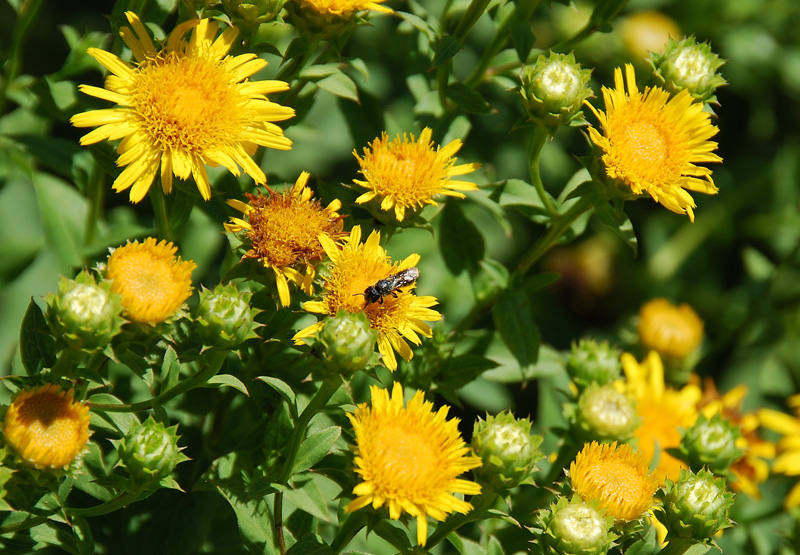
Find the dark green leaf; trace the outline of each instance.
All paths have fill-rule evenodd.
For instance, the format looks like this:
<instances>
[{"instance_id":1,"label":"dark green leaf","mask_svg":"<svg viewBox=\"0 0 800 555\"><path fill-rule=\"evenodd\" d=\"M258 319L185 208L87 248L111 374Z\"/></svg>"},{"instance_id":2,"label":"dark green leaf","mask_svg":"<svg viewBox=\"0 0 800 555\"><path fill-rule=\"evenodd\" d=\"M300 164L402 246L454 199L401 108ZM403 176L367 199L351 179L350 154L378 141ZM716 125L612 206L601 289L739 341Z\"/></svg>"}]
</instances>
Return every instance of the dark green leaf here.
<instances>
[{"instance_id":1,"label":"dark green leaf","mask_svg":"<svg viewBox=\"0 0 800 555\"><path fill-rule=\"evenodd\" d=\"M490 104L476 91L461 83L456 82L448 85L445 92L446 96L462 109L468 113L479 114L485 114L491 112L492 108Z\"/></svg>"},{"instance_id":2,"label":"dark green leaf","mask_svg":"<svg viewBox=\"0 0 800 555\"><path fill-rule=\"evenodd\" d=\"M443 387L457 389L472 381L485 371L498 365L495 361L476 355L466 354L448 358L440 363L439 370Z\"/></svg>"},{"instance_id":3,"label":"dark green leaf","mask_svg":"<svg viewBox=\"0 0 800 555\"><path fill-rule=\"evenodd\" d=\"M442 255L446 264L453 274L457 275L466 270L473 272L477 269L479 262L483 259L485 247L483 237L475 224L466 218L463 213L460 204L449 201L441 213L439 229L439 239Z\"/></svg>"},{"instance_id":4,"label":"dark green leaf","mask_svg":"<svg viewBox=\"0 0 800 555\"><path fill-rule=\"evenodd\" d=\"M218 489L232 507L236 515L241 539L250 552L255 554L274 555L278 553L274 548L275 542L273 535L273 525L270 507L263 498L246 500L238 494L219 485Z\"/></svg>"},{"instance_id":5,"label":"dark green leaf","mask_svg":"<svg viewBox=\"0 0 800 555\"><path fill-rule=\"evenodd\" d=\"M449 61L463 48L461 44L450 35L443 35L437 43L434 57L432 63L432 67L435 68Z\"/></svg>"},{"instance_id":6,"label":"dark green leaf","mask_svg":"<svg viewBox=\"0 0 800 555\"><path fill-rule=\"evenodd\" d=\"M315 433L304 440L299 447L295 461L292 470L292 474L297 474L310 468L324 457L341 435L341 428L337 426L331 426Z\"/></svg>"},{"instance_id":7,"label":"dark green leaf","mask_svg":"<svg viewBox=\"0 0 800 555\"><path fill-rule=\"evenodd\" d=\"M320 88L329 92L339 97L358 102L359 100L357 87L351 78L342 72L338 72L320 80L317 84Z\"/></svg>"},{"instance_id":8,"label":"dark green leaf","mask_svg":"<svg viewBox=\"0 0 800 555\"><path fill-rule=\"evenodd\" d=\"M519 59L522 64L526 63L536 39L531 26L531 22L527 20L514 19L511 23L509 30L511 38Z\"/></svg>"},{"instance_id":9,"label":"dark green leaf","mask_svg":"<svg viewBox=\"0 0 800 555\"><path fill-rule=\"evenodd\" d=\"M297 414L296 401L295 395L293 389L286 383L276 378L265 376L259 376L254 379L264 382L277 391L286 401L289 406L293 418L296 418Z\"/></svg>"},{"instance_id":10,"label":"dark green leaf","mask_svg":"<svg viewBox=\"0 0 800 555\"><path fill-rule=\"evenodd\" d=\"M425 35L430 42L434 41L437 35L436 31L432 28L421 18L413 14L400 11L396 11L394 15L404 20Z\"/></svg>"},{"instance_id":11,"label":"dark green leaf","mask_svg":"<svg viewBox=\"0 0 800 555\"><path fill-rule=\"evenodd\" d=\"M66 275L72 275L73 271L83 265L80 247L83 243L83 238L87 207L87 201L80 195L76 189L48 174L39 173L34 181L34 188L36 192L43 225L48 245L59 261L62 273Z\"/></svg>"},{"instance_id":12,"label":"dark green leaf","mask_svg":"<svg viewBox=\"0 0 800 555\"><path fill-rule=\"evenodd\" d=\"M219 374L209 379L206 383L206 387L231 387L239 391L249 397L249 393L244 383L233 375L227 374Z\"/></svg>"},{"instance_id":13,"label":"dark green leaf","mask_svg":"<svg viewBox=\"0 0 800 555\"><path fill-rule=\"evenodd\" d=\"M300 538L290 549L286 551L286 555L336 555L329 545L324 542L320 537L315 534L310 534Z\"/></svg>"},{"instance_id":14,"label":"dark green leaf","mask_svg":"<svg viewBox=\"0 0 800 555\"><path fill-rule=\"evenodd\" d=\"M402 553L406 553L410 550L411 546L407 533L403 530L393 525L384 519L374 528L374 532L380 537L386 541L396 549Z\"/></svg>"},{"instance_id":15,"label":"dark green leaf","mask_svg":"<svg viewBox=\"0 0 800 555\"><path fill-rule=\"evenodd\" d=\"M599 222L612 231L626 243L632 250L635 256L638 251L638 240L632 224L626 213L622 211L622 206L616 207L609 203L604 203L595 207L595 214Z\"/></svg>"},{"instance_id":16,"label":"dark green leaf","mask_svg":"<svg viewBox=\"0 0 800 555\"><path fill-rule=\"evenodd\" d=\"M330 523L330 518L326 501L319 487L312 478L309 480L304 480L301 485L286 490L284 494L287 501L299 509L319 519Z\"/></svg>"},{"instance_id":17,"label":"dark green leaf","mask_svg":"<svg viewBox=\"0 0 800 555\"><path fill-rule=\"evenodd\" d=\"M288 60L301 55L308 51L310 44L309 40L301 36L296 38L291 41L284 54L283 59L284 64Z\"/></svg>"},{"instance_id":18,"label":"dark green leaf","mask_svg":"<svg viewBox=\"0 0 800 555\"><path fill-rule=\"evenodd\" d=\"M160 377L161 381L161 392L169 389L178 382L180 375L180 365L177 354L172 346L168 346L165 351L161 367L161 373Z\"/></svg>"},{"instance_id":19,"label":"dark green leaf","mask_svg":"<svg viewBox=\"0 0 800 555\"><path fill-rule=\"evenodd\" d=\"M55 341L51 333L42 311L32 298L21 324L20 337L20 354L22 363L29 375L37 374L44 368L50 368L56 363L55 350Z\"/></svg>"},{"instance_id":20,"label":"dark green leaf","mask_svg":"<svg viewBox=\"0 0 800 555\"><path fill-rule=\"evenodd\" d=\"M524 288L527 293L530 294L548 287L561 279L561 274L554 272L543 272L532 276L524 281Z\"/></svg>"},{"instance_id":21,"label":"dark green leaf","mask_svg":"<svg viewBox=\"0 0 800 555\"><path fill-rule=\"evenodd\" d=\"M537 361L540 342L540 336L538 328L533 320L532 311L528 297L522 290L512 289L501 294L496 301L493 311L495 325L503 341L523 369Z\"/></svg>"}]
</instances>

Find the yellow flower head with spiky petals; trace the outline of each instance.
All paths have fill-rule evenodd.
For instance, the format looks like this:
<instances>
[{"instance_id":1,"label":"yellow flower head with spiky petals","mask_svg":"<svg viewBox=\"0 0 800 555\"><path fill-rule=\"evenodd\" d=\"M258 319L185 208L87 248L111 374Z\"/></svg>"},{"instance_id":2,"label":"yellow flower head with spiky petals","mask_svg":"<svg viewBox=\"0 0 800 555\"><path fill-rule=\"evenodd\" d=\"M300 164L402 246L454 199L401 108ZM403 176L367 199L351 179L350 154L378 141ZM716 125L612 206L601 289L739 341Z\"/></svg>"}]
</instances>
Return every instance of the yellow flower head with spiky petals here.
<instances>
[{"instance_id":1,"label":"yellow flower head with spiky petals","mask_svg":"<svg viewBox=\"0 0 800 555\"><path fill-rule=\"evenodd\" d=\"M606 111L598 111L587 101L587 105L599 120L602 133L592 126L588 129L591 140L602 151L601 159L606 177L628 198L634 198L646 193L669 210L686 215L693 221L695 203L689 191L711 194L718 193L709 168L695 164L721 162L721 158L713 152L718 144L708 140L719 131L710 121L710 115L703 111L703 103L694 103L689 91L682 91L671 98L668 92L658 87L646 88L642 92L637 88L633 66L627 64L625 68L627 87L620 67L615 70L615 89L602 88Z\"/></svg>"},{"instance_id":2,"label":"yellow flower head with spiky petals","mask_svg":"<svg viewBox=\"0 0 800 555\"><path fill-rule=\"evenodd\" d=\"M322 15L330 15L347 18L351 17L354 13L362 11L371 10L389 14L394 13L391 9L382 5L385 0L368 1L362 0L298 0L299 4L303 7L310 9Z\"/></svg>"},{"instance_id":3,"label":"yellow flower head with spiky petals","mask_svg":"<svg viewBox=\"0 0 800 555\"><path fill-rule=\"evenodd\" d=\"M424 546L427 539L427 516L442 522L452 512L467 513L473 508L471 504L457 498L453 494L477 495L482 491L479 484L457 477L463 473L482 465L481 459L471 454L459 431L457 418L447 420L449 407L444 406L434 413L432 403L424 400L423 392L417 391L404 408L403 386L395 382L389 397L389 390L371 386L371 405L362 404L348 417L354 427L356 439L355 458L356 472L363 480L352 491L357 497L345 509L348 513L370 505L376 509L387 504L390 518L399 519L403 511L417 518L417 543Z\"/></svg>"},{"instance_id":4,"label":"yellow flower head with spiky petals","mask_svg":"<svg viewBox=\"0 0 800 555\"><path fill-rule=\"evenodd\" d=\"M464 198L464 194L458 191L474 190L478 188L476 184L450 178L472 172L480 166L476 163L456 165L454 155L462 146L461 140L455 140L442 147L435 148L431 140L432 132L430 128L424 128L418 140L412 134L409 141L408 135L398 136L390 142L385 132L371 144L369 148L364 148L364 157L359 157L356 151L352 152L361 166L360 172L366 180L354 180L356 184L370 190L356 199L356 203L365 203L379 198L381 211L390 211L393 207L397 221L403 221L408 210L415 211L427 205L438 205L433 199L437 194Z\"/></svg>"},{"instance_id":5,"label":"yellow flower head with spiky petals","mask_svg":"<svg viewBox=\"0 0 800 555\"><path fill-rule=\"evenodd\" d=\"M184 261L174 255L178 249L172 243L163 240L157 243L155 238L149 237L142 243L135 241L113 250L109 257L106 267L106 278L112 280L112 290L121 295L126 316L135 322L153 324L161 322L173 315L192 293L191 272L198 266L192 261Z\"/></svg>"},{"instance_id":6,"label":"yellow flower head with spiky petals","mask_svg":"<svg viewBox=\"0 0 800 555\"><path fill-rule=\"evenodd\" d=\"M654 474L648 472L648 458L642 453L634 450L628 445L607 444L594 442L585 445L571 464L569 473L573 491L586 501L597 500L601 508L605 509L607 514L619 520L630 521L641 517L653 502L653 498L659 484Z\"/></svg>"},{"instance_id":7,"label":"yellow flower head with spiky petals","mask_svg":"<svg viewBox=\"0 0 800 555\"><path fill-rule=\"evenodd\" d=\"M3 424L3 433L8 444L24 459L38 468L62 468L70 464L85 446L90 436L89 425L90 421L89 408L81 402L73 402L74 390L64 391L55 384L47 384L36 389L24 391L17 395L8 408Z\"/></svg>"},{"instance_id":8,"label":"yellow flower head with spiky petals","mask_svg":"<svg viewBox=\"0 0 800 555\"><path fill-rule=\"evenodd\" d=\"M689 304L673 305L665 299L659 298L650 301L641 307L639 314L638 333L642 344L648 349L654 350L664 357L671 357L675 359L683 359L694 353L701 343L703 336L703 322Z\"/></svg>"},{"instance_id":9,"label":"yellow flower head with spiky petals","mask_svg":"<svg viewBox=\"0 0 800 555\"><path fill-rule=\"evenodd\" d=\"M324 251L319 240L320 234L334 240L342 235L342 217L337 212L341 207L341 203L337 198L324 208L318 200L312 200L312 191L306 187L309 177L309 172L302 172L289 192L278 193L267 187L269 196L246 194L249 203L229 199L228 204L245 215L246 219L231 218L231 223L223 224L226 230L233 233L245 232L251 245L244 257L259 259L266 268L271 268L275 273L280 302L284 307L290 304L289 280L294 283L309 295L313 295L313 282L316 271L313 263L320 260ZM306 271L304 276L295 266L303 266Z\"/></svg>"},{"instance_id":10,"label":"yellow flower head with spiky petals","mask_svg":"<svg viewBox=\"0 0 800 555\"><path fill-rule=\"evenodd\" d=\"M420 336L431 337L432 331L425 321L438 321L442 315L430 308L439 302L433 296L417 296L412 293L413 283L396 290L394 295L383 297L382 302L367 303L364 294L366 288L391 275L416 266L419 259L419 254L412 254L399 263L392 263L386 252L380 245L380 232L372 232L365 242L361 243L361 226L355 226L341 249L332 239L322 235L318 238L331 261L324 284L325 294L321 301L310 301L302 304L305 311L334 317L340 309L352 313L365 312L371 328L378 332L378 348L383 357L384 364L392 371L397 369L396 350L404 360L410 360L414 354L407 341L420 345ZM324 319L300 331L293 338L299 344L303 338L312 336L322 329L325 324Z\"/></svg>"},{"instance_id":11,"label":"yellow flower head with spiky petals","mask_svg":"<svg viewBox=\"0 0 800 555\"><path fill-rule=\"evenodd\" d=\"M662 486L668 478L676 482L679 478L681 468L686 468L685 464L668 453L666 449L679 446L681 439L681 429L691 427L696 421L698 414L696 407L702 395L699 386L691 383L678 390L666 386L664 380L664 366L657 352L651 351L640 365L630 353L624 353L621 358L622 367L626 377L626 393L637 401L637 412L641 419L641 423L634 433L639 448L646 457L648 462L658 457L658 465L655 470L655 475Z\"/></svg>"},{"instance_id":12,"label":"yellow flower head with spiky petals","mask_svg":"<svg viewBox=\"0 0 800 555\"><path fill-rule=\"evenodd\" d=\"M157 49L139 18L131 12L125 12L131 27L122 27L120 35L137 61L131 64L106 51L91 47L87 52L111 72L103 88L81 85L80 90L89 95L116 103L116 107L77 114L70 120L75 127L98 127L80 139L82 146L120 138L118 166L126 166L112 186L118 192L131 188L130 200L136 204L146 195L155 177L159 174L163 192L168 193L172 191L173 175L185 180L192 176L202 197L208 201L212 193L206 166L222 166L238 177L240 167L258 183L265 183L265 174L251 157L259 146L282 150L290 149L292 143L273 122L286 120L294 115L294 110L267 100L266 94L289 89L284 81L248 81L250 77L268 64L251 52L232 57L226 55L233 45L238 31L230 26L216 39L219 23L210 19L192 20L179 24L168 37L163 48ZM183 38L189 30L193 30L188 41Z\"/></svg>"},{"instance_id":13,"label":"yellow flower head with spiky petals","mask_svg":"<svg viewBox=\"0 0 800 555\"><path fill-rule=\"evenodd\" d=\"M796 417L771 409L759 409L758 414L761 425L782 435L777 446L778 454L772 466L773 472L792 476L800 476L800 393L788 398L787 403L794 409ZM788 509L800 506L800 481L792 487L784 501L784 506Z\"/></svg>"}]
</instances>

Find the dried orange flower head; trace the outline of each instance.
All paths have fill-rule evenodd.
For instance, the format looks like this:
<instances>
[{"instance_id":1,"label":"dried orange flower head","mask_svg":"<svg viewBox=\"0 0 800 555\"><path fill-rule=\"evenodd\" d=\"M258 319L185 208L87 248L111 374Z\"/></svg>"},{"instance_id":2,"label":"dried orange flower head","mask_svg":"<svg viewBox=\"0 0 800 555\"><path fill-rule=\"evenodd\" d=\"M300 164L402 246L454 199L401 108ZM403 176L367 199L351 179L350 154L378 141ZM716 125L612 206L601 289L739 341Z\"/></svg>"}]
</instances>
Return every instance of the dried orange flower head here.
<instances>
[{"instance_id":1,"label":"dried orange flower head","mask_svg":"<svg viewBox=\"0 0 800 555\"><path fill-rule=\"evenodd\" d=\"M656 477L648 471L648 460L645 455L632 449L629 445L604 444L593 442L585 445L570 467L570 477L573 489L584 501L597 500L601 508L606 509L607 514L614 517L618 520L629 521L639 518L651 506L658 484Z\"/></svg>"},{"instance_id":2,"label":"dried orange flower head","mask_svg":"<svg viewBox=\"0 0 800 555\"><path fill-rule=\"evenodd\" d=\"M663 356L678 359L684 359L696 351L702 341L704 324L694 310L687 304L673 305L665 299L659 298L650 301L641 307L639 315L638 332L641 342L645 347L656 351Z\"/></svg>"},{"instance_id":3,"label":"dried orange flower head","mask_svg":"<svg viewBox=\"0 0 800 555\"><path fill-rule=\"evenodd\" d=\"M8 408L3 425L3 433L8 444L25 460L38 468L62 468L70 464L85 446L89 438L89 408L81 402L73 402L74 390L63 391L58 385L48 384L32 390L26 390L17 395Z\"/></svg>"},{"instance_id":4,"label":"dried orange flower head","mask_svg":"<svg viewBox=\"0 0 800 555\"><path fill-rule=\"evenodd\" d=\"M395 382L390 396L388 390L371 386L371 405L362 404L348 417L354 427L356 438L355 458L356 472L363 479L352 491L357 497L345 509L348 513L370 505L376 509L387 504L390 518L399 519L403 511L417 518L417 542L424 546L427 539L427 516L442 521L452 512L466 513L472 510L472 505L454 496L454 494L478 495L481 491L481 485L457 477L463 473L482 465L481 459L471 454L458 429L458 419L446 419L450 407L444 406L434 412L432 403L424 400L423 392L417 391L405 407L402 385Z\"/></svg>"},{"instance_id":5,"label":"dried orange flower head","mask_svg":"<svg viewBox=\"0 0 800 555\"><path fill-rule=\"evenodd\" d=\"M120 294L126 316L135 322L153 324L161 322L175 314L192 292L191 273L197 266L193 261L184 261L175 255L177 248L172 243L163 240L157 243L155 238L149 237L142 243L135 241L114 250L109 257L106 269L106 278L112 280L112 290Z\"/></svg>"}]
</instances>

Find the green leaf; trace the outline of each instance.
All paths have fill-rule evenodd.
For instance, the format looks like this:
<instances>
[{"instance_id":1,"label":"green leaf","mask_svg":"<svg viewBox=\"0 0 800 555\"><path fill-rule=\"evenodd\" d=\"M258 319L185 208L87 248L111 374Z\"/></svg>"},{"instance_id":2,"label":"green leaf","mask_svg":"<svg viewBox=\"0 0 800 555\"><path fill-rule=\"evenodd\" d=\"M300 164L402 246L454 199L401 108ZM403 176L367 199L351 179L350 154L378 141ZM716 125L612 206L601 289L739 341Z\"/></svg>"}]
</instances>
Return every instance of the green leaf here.
<instances>
[{"instance_id":1,"label":"green leaf","mask_svg":"<svg viewBox=\"0 0 800 555\"><path fill-rule=\"evenodd\" d=\"M330 523L330 518L326 501L318 485L312 478L308 480L303 480L299 487L287 489L284 493L285 499L290 503L299 509L319 519Z\"/></svg>"},{"instance_id":2,"label":"green leaf","mask_svg":"<svg viewBox=\"0 0 800 555\"><path fill-rule=\"evenodd\" d=\"M439 370L442 386L455 389L459 388L475 379L487 370L498 366L497 362L478 355L468 354L451 357L446 359L439 364Z\"/></svg>"},{"instance_id":3,"label":"green leaf","mask_svg":"<svg viewBox=\"0 0 800 555\"><path fill-rule=\"evenodd\" d=\"M406 553L410 551L411 545L407 533L403 530L397 527L385 520L382 520L373 530L378 536L386 541L396 549L402 553Z\"/></svg>"},{"instance_id":4,"label":"green leaf","mask_svg":"<svg viewBox=\"0 0 800 555\"><path fill-rule=\"evenodd\" d=\"M436 49L432 63L432 68L435 68L451 60L463 47L461 43L460 43L450 35L443 35L437 42Z\"/></svg>"},{"instance_id":5,"label":"green leaf","mask_svg":"<svg viewBox=\"0 0 800 555\"><path fill-rule=\"evenodd\" d=\"M324 457L341 435L341 428L338 426L331 426L315 433L304 440L299 447L292 470L292 474L297 474L310 468Z\"/></svg>"},{"instance_id":6,"label":"green leaf","mask_svg":"<svg viewBox=\"0 0 800 555\"><path fill-rule=\"evenodd\" d=\"M399 11L395 11L395 15L409 23L412 26L425 35L429 42L433 43L435 41L437 34L435 30L431 27L421 18L413 14Z\"/></svg>"},{"instance_id":7,"label":"green leaf","mask_svg":"<svg viewBox=\"0 0 800 555\"><path fill-rule=\"evenodd\" d=\"M456 82L448 85L445 91L446 96L462 109L468 113L479 114L485 114L492 111L491 105L476 91L461 83Z\"/></svg>"},{"instance_id":8,"label":"green leaf","mask_svg":"<svg viewBox=\"0 0 800 555\"><path fill-rule=\"evenodd\" d=\"M526 19L514 19L511 23L509 29L511 40L517 53L519 59L522 64L526 63L536 39L531 26L531 22Z\"/></svg>"},{"instance_id":9,"label":"green leaf","mask_svg":"<svg viewBox=\"0 0 800 555\"><path fill-rule=\"evenodd\" d=\"M534 187L528 183L519 179L510 179L497 184L492 192L491 196L495 199L500 206L507 207L523 207L527 209L522 211L526 216L537 215L548 215L547 210L542 200Z\"/></svg>"},{"instance_id":10,"label":"green leaf","mask_svg":"<svg viewBox=\"0 0 800 555\"><path fill-rule=\"evenodd\" d=\"M177 354L172 346L168 346L165 352L161 367L161 391L165 391L177 384L180 376L180 365Z\"/></svg>"},{"instance_id":11,"label":"green leaf","mask_svg":"<svg viewBox=\"0 0 800 555\"><path fill-rule=\"evenodd\" d=\"M293 58L301 55L308 51L311 41L301 36L292 40L286 50L283 56L283 63Z\"/></svg>"},{"instance_id":12,"label":"green leaf","mask_svg":"<svg viewBox=\"0 0 800 555\"><path fill-rule=\"evenodd\" d=\"M336 63L328 63L324 64L317 64L304 69L300 74L301 78L312 80L318 80L340 72L340 64Z\"/></svg>"},{"instance_id":13,"label":"green leaf","mask_svg":"<svg viewBox=\"0 0 800 555\"><path fill-rule=\"evenodd\" d=\"M233 375L227 374L219 374L209 379L206 383L206 387L231 387L239 391L249 397L249 393L244 383Z\"/></svg>"},{"instance_id":14,"label":"green leaf","mask_svg":"<svg viewBox=\"0 0 800 555\"><path fill-rule=\"evenodd\" d=\"M320 88L329 92L339 97L354 101L359 103L358 91L356 85L350 77L340 71L317 82L317 84Z\"/></svg>"},{"instance_id":15,"label":"green leaf","mask_svg":"<svg viewBox=\"0 0 800 555\"><path fill-rule=\"evenodd\" d=\"M270 507L263 498L245 500L244 497L218 484L217 489L232 507L236 515L240 536L244 544L251 553L267 555L279 555L274 547L275 543L273 535L273 522Z\"/></svg>"},{"instance_id":16,"label":"green leaf","mask_svg":"<svg viewBox=\"0 0 800 555\"><path fill-rule=\"evenodd\" d=\"M532 316L532 311L528 297L522 290L512 289L501 294L497 299L493 308L493 316L496 328L505 344L523 369L537 362L540 341L540 334Z\"/></svg>"},{"instance_id":17,"label":"green leaf","mask_svg":"<svg viewBox=\"0 0 800 555\"><path fill-rule=\"evenodd\" d=\"M286 555L336 555L334 551L329 545L322 541L320 537L315 534L309 534L300 538L291 548L286 551Z\"/></svg>"},{"instance_id":18,"label":"green leaf","mask_svg":"<svg viewBox=\"0 0 800 555\"><path fill-rule=\"evenodd\" d=\"M87 202L75 189L64 182L46 174L39 173L34 180L34 185L46 238L50 250L55 254L59 261L62 273L71 276L75 269L83 265L80 247L83 243L83 238L87 207Z\"/></svg>"},{"instance_id":19,"label":"green leaf","mask_svg":"<svg viewBox=\"0 0 800 555\"><path fill-rule=\"evenodd\" d=\"M604 203L595 207L595 214L599 222L619 236L632 250L635 257L638 251L638 240L633 227L632 223L628 217L622 210L622 205L615 207L609 203Z\"/></svg>"},{"instance_id":20,"label":"green leaf","mask_svg":"<svg viewBox=\"0 0 800 555\"><path fill-rule=\"evenodd\" d=\"M439 239L442 256L447 266L453 274L457 275L468 269L472 274L477 270L479 262L483 259L485 247L483 236L473 222L467 219L464 215L460 204L456 202L448 202L441 213L439 229Z\"/></svg>"},{"instance_id":21,"label":"green leaf","mask_svg":"<svg viewBox=\"0 0 800 555\"><path fill-rule=\"evenodd\" d=\"M20 336L20 354L22 363L29 375L37 374L44 368L52 368L56 361L55 350L55 342L43 313L39 306L31 299L21 325Z\"/></svg>"},{"instance_id":22,"label":"green leaf","mask_svg":"<svg viewBox=\"0 0 800 555\"><path fill-rule=\"evenodd\" d=\"M254 379L264 382L269 385L284 397L288 405L292 415L296 420L297 414L296 398L293 389L286 383L276 378L265 376L259 376Z\"/></svg>"}]
</instances>

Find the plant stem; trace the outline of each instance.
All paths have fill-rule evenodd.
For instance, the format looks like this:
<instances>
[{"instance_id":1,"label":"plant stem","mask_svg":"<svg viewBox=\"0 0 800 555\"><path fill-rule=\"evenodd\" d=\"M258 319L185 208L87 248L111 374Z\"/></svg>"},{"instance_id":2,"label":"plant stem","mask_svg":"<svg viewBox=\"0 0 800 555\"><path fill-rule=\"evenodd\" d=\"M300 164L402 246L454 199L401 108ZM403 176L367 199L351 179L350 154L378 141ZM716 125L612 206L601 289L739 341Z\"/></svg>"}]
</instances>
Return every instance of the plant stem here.
<instances>
[{"instance_id":1,"label":"plant stem","mask_svg":"<svg viewBox=\"0 0 800 555\"><path fill-rule=\"evenodd\" d=\"M7 93L9 88L20 72L23 47L24 41L29 30L35 21L43 0L26 0L21 6L17 14L17 19L16 24L12 26L12 33L7 61L5 63L4 77L0 81L0 115L4 115L7 99Z\"/></svg>"},{"instance_id":2,"label":"plant stem","mask_svg":"<svg viewBox=\"0 0 800 555\"><path fill-rule=\"evenodd\" d=\"M115 511L139 499L139 492L122 492L115 497L105 502L93 507L85 508L66 508L65 512L67 516L84 518L104 515Z\"/></svg>"},{"instance_id":3,"label":"plant stem","mask_svg":"<svg viewBox=\"0 0 800 555\"><path fill-rule=\"evenodd\" d=\"M38 516L17 523L1 527L0 528L0 537L20 531L29 529L44 523L50 518L46 516Z\"/></svg>"},{"instance_id":4,"label":"plant stem","mask_svg":"<svg viewBox=\"0 0 800 555\"><path fill-rule=\"evenodd\" d=\"M150 188L148 195L150 198L153 208L157 233L159 237L168 241L173 241L173 236L169 221L169 212L167 207L166 200L160 185L160 178L158 174Z\"/></svg>"},{"instance_id":5,"label":"plant stem","mask_svg":"<svg viewBox=\"0 0 800 555\"><path fill-rule=\"evenodd\" d=\"M545 190L541 179L540 168L540 157L541 151L546 142L549 135L545 127L537 124L534 129L531 139L529 149L529 170L531 183L536 190L543 204L551 217L556 216L558 213L551 201L549 196Z\"/></svg>"},{"instance_id":6,"label":"plant stem","mask_svg":"<svg viewBox=\"0 0 800 555\"><path fill-rule=\"evenodd\" d=\"M491 508L498 497L497 493L493 491L487 491L474 499L475 502L473 510L466 514L456 514L452 515L444 521L437 525L436 529L427 541L425 549L430 550L444 539L451 533L467 523L483 519L486 512Z\"/></svg>"}]
</instances>

